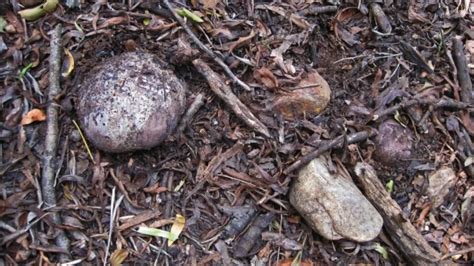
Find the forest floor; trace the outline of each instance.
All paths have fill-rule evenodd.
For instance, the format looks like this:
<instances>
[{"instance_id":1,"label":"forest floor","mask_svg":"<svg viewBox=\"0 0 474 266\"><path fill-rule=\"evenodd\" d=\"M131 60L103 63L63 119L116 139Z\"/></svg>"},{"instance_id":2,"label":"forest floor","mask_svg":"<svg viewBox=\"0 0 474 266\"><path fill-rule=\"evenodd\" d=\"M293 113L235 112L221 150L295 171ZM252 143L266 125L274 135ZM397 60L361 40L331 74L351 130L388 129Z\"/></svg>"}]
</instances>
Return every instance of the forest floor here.
<instances>
[{"instance_id":1,"label":"forest floor","mask_svg":"<svg viewBox=\"0 0 474 266\"><path fill-rule=\"evenodd\" d=\"M100 264L143 263L170 265L268 265L397 264L409 261L386 226L375 240L362 243L346 240L327 240L312 230L289 202L288 192L299 171L285 171L294 163L329 140L363 131L372 132L370 136L352 144L344 143L325 152L338 168L350 174L359 187L354 170L356 163L364 161L374 168L380 181L403 211L403 217L440 256L440 260L470 264L474 259L474 214L472 89L471 77L474 72L474 7L469 1L453 0L394 1L316 0L272 1L195 0L170 2L185 17L187 27L251 89L247 90L232 81L220 65L203 52L199 56L226 80L242 103L268 128L270 136L266 137L247 125L214 93L189 60L178 58L180 40L185 40L195 49L199 48L162 1L147 0L109 1L64 1L54 10L33 21L24 21L19 12L25 3L43 1L11 0L0 3L0 95L1 99L0 158L0 264L45 264L63 262ZM135 50L151 52L167 62L187 85L188 107L199 94L204 95L204 103L183 130L149 151L114 154L86 147L74 107L75 90L92 67L112 56ZM332 91L329 105L318 115L286 119L272 108L273 99L292 90L315 69L327 82ZM57 152L52 158L56 206L45 205L42 180L47 143L47 108L53 105L59 110ZM58 24L62 25L61 39L62 63L61 92L52 99L48 98L52 32ZM391 160L376 152L379 143L397 143L397 134L410 134L409 154L401 160ZM402 127L405 133L378 134L381 124L389 120ZM453 174L435 184L430 180L433 174L446 169ZM57 241L59 234L67 237L68 245Z\"/></svg>"}]
</instances>

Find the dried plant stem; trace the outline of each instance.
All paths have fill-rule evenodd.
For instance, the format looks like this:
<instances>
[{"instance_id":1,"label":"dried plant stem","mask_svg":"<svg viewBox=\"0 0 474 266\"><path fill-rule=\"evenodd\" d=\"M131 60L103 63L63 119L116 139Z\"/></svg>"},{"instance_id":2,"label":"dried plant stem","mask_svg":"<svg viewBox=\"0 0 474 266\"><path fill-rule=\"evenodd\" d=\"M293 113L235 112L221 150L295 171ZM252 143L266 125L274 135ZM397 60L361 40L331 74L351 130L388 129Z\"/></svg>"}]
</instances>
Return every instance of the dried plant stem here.
<instances>
[{"instance_id":1,"label":"dried plant stem","mask_svg":"<svg viewBox=\"0 0 474 266\"><path fill-rule=\"evenodd\" d=\"M58 132L58 107L54 104L54 100L60 92L60 80L61 58L61 35L62 27L59 23L52 32L50 41L49 74L48 100L51 104L47 108L47 128L46 135L43 158L42 159L42 190L45 207L52 207L57 205L54 183L55 185L55 167L54 162L56 155L59 135ZM64 231L60 228L56 228L59 232L56 237L56 245L69 252L70 243ZM53 212L51 215L52 219L55 224L61 224L61 218L58 212ZM70 258L69 254L61 254L60 257L61 262L65 262Z\"/></svg>"},{"instance_id":2,"label":"dried plant stem","mask_svg":"<svg viewBox=\"0 0 474 266\"><path fill-rule=\"evenodd\" d=\"M215 53L202 43L187 25L185 21L178 15L173 7L168 0L163 0L163 2L172 14L173 16L188 34L196 45L198 46L200 50L204 52L215 61L218 65L222 67L226 74L231 78L233 82L237 84L247 91L251 91L251 88L245 83L238 78L232 71Z\"/></svg>"}]
</instances>

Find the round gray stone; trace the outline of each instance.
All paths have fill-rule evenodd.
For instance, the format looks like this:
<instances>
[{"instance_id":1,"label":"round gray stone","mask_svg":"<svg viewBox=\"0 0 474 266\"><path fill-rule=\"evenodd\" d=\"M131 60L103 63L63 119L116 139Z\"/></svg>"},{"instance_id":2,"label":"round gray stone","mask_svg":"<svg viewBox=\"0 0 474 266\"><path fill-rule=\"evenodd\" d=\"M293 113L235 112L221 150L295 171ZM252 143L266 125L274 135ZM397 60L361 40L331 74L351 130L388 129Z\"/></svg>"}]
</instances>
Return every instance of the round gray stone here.
<instances>
[{"instance_id":1,"label":"round gray stone","mask_svg":"<svg viewBox=\"0 0 474 266\"><path fill-rule=\"evenodd\" d=\"M79 88L78 96L77 112L84 131L90 142L97 148L107 152L125 152L152 148L164 140L174 129L184 109L185 101L185 86L175 75L172 71L166 68L166 64L152 54L143 52L133 52L122 54L111 58L93 68L84 78Z\"/></svg>"}]
</instances>

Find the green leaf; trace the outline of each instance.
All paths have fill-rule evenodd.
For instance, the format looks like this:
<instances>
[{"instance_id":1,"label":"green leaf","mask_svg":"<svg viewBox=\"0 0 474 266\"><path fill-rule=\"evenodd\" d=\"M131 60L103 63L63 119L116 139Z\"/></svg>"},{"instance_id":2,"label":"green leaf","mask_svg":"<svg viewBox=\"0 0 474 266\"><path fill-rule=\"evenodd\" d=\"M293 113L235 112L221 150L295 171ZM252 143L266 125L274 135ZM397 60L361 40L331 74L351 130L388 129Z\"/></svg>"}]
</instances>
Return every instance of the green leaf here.
<instances>
[{"instance_id":1,"label":"green leaf","mask_svg":"<svg viewBox=\"0 0 474 266\"><path fill-rule=\"evenodd\" d=\"M171 236L170 232L163 230L154 228L144 227L139 227L137 231L139 233L146 235L158 237L163 237L169 239L171 238Z\"/></svg>"},{"instance_id":2,"label":"green leaf","mask_svg":"<svg viewBox=\"0 0 474 266\"><path fill-rule=\"evenodd\" d=\"M28 21L33 21L38 19L45 15L47 13L53 12L56 8L58 4L58 0L48 0L42 4L32 8L22 10L17 13L23 18Z\"/></svg>"},{"instance_id":3,"label":"green leaf","mask_svg":"<svg viewBox=\"0 0 474 266\"><path fill-rule=\"evenodd\" d=\"M5 28L7 24L6 20L1 16L0 17L0 32L3 33Z\"/></svg>"},{"instance_id":4,"label":"green leaf","mask_svg":"<svg viewBox=\"0 0 474 266\"><path fill-rule=\"evenodd\" d=\"M392 180L388 181L386 184L386 189L388 193L389 191L390 195L393 191L394 185L394 181Z\"/></svg>"},{"instance_id":5,"label":"green leaf","mask_svg":"<svg viewBox=\"0 0 474 266\"><path fill-rule=\"evenodd\" d=\"M185 8L180 8L182 9L177 9L177 12L180 16L188 18L197 23L201 23L205 21L202 18L191 11Z\"/></svg>"},{"instance_id":6,"label":"green leaf","mask_svg":"<svg viewBox=\"0 0 474 266\"><path fill-rule=\"evenodd\" d=\"M389 259L389 257L387 249L379 244L380 243L376 243L374 246L374 249L381 254L384 259L387 260Z\"/></svg>"},{"instance_id":7,"label":"green leaf","mask_svg":"<svg viewBox=\"0 0 474 266\"><path fill-rule=\"evenodd\" d=\"M33 64L34 63L29 63L28 65L23 68L20 72L19 78L22 79L31 68L32 68Z\"/></svg>"}]
</instances>

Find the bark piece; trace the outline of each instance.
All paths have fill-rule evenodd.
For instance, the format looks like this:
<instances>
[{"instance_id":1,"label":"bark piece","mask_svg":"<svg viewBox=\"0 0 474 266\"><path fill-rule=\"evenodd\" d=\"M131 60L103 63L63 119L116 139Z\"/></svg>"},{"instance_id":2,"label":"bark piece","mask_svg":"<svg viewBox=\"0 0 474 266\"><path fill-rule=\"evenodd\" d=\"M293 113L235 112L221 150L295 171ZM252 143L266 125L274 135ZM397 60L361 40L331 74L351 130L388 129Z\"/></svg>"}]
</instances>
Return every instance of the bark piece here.
<instances>
[{"instance_id":1,"label":"bark piece","mask_svg":"<svg viewBox=\"0 0 474 266\"><path fill-rule=\"evenodd\" d=\"M355 168L355 172L367 198L373 203L383 217L385 228L388 232L388 235L397 246L409 263L415 265L428 265L436 263L441 255L432 248L411 223L411 222L404 217L401 209L397 203L391 198L389 193L385 189L384 185L380 182L373 168L368 163L358 163Z\"/></svg>"},{"instance_id":2,"label":"bark piece","mask_svg":"<svg viewBox=\"0 0 474 266\"><path fill-rule=\"evenodd\" d=\"M360 242L365 242L373 239L378 236L383 224L382 218L377 211L363 195L350 179L345 178L341 173L331 173L330 161L323 155L311 161L307 166L300 170L298 177L291 189L289 197L291 203L298 211L313 229L321 235L329 240L348 239Z\"/></svg>"}]
</instances>

